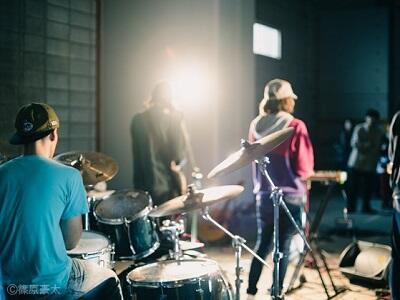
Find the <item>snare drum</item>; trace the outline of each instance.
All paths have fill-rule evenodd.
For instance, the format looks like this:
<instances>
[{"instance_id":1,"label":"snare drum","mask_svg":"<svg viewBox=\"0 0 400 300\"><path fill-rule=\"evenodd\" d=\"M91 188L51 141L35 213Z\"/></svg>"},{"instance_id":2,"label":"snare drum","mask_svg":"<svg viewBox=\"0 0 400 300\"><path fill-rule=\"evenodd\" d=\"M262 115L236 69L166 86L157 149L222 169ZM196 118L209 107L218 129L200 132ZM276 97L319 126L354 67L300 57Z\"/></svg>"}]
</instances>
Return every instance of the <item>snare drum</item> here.
<instances>
[{"instance_id":1,"label":"snare drum","mask_svg":"<svg viewBox=\"0 0 400 300\"><path fill-rule=\"evenodd\" d=\"M216 262L208 259L189 259L185 260L179 260L163 261L142 266L131 271L127 276L127 280L129 284L131 300L146 299L185 300L195 300L199 299L210 300L228 300L232 299L232 295L230 287L224 278Z\"/></svg>"},{"instance_id":2,"label":"snare drum","mask_svg":"<svg viewBox=\"0 0 400 300\"><path fill-rule=\"evenodd\" d=\"M97 220L100 231L107 235L115 244L115 252L117 257L121 259L127 258L132 259L140 259L148 256L153 253L160 245L154 222L150 219L147 215L151 209L151 198L147 193L135 190L121 190L109 196L108 198L98 201L94 209L94 214Z\"/></svg>"},{"instance_id":3,"label":"snare drum","mask_svg":"<svg viewBox=\"0 0 400 300\"><path fill-rule=\"evenodd\" d=\"M113 268L114 264L113 258L114 252L114 248L107 237L99 233L91 231L83 231L81 238L78 244L74 249L67 251L67 253L70 257L93 261L94 262L103 267L109 268Z\"/></svg>"}]
</instances>

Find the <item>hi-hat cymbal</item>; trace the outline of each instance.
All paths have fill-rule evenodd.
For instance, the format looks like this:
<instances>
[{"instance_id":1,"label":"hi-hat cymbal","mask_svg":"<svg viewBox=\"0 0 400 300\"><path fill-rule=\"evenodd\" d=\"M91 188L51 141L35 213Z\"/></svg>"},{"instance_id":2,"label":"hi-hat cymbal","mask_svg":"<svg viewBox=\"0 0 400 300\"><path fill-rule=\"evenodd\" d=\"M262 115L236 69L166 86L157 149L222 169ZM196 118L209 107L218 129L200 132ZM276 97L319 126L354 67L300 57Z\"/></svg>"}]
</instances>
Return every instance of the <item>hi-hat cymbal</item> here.
<instances>
[{"instance_id":1,"label":"hi-hat cymbal","mask_svg":"<svg viewBox=\"0 0 400 300\"><path fill-rule=\"evenodd\" d=\"M295 128L289 127L268 135L258 140L251 144L246 141L242 142L242 148L229 156L223 161L211 170L207 177L212 178L218 176L227 174L241 168L255 160L260 158L264 156L275 148L283 142L293 134Z\"/></svg>"},{"instance_id":2,"label":"hi-hat cymbal","mask_svg":"<svg viewBox=\"0 0 400 300\"><path fill-rule=\"evenodd\" d=\"M227 185L225 186L221 186L213 187L195 191L191 190L185 195L179 196L170 200L169 200L153 210L149 214L150 217L161 217L173 215L182 213L186 213L198 209L202 209L208 206L224 201L234 198L240 194L244 191L244 187L239 185Z\"/></svg>"},{"instance_id":3,"label":"hi-hat cymbal","mask_svg":"<svg viewBox=\"0 0 400 300\"><path fill-rule=\"evenodd\" d=\"M70 152L62 153L54 157L55 160L69 166L72 166L80 171L85 185L93 185L99 182L103 181L107 181L113 178L117 173L119 169L118 165L114 159L105 154L97 152L87 152L74 151Z\"/></svg>"},{"instance_id":4,"label":"hi-hat cymbal","mask_svg":"<svg viewBox=\"0 0 400 300\"><path fill-rule=\"evenodd\" d=\"M12 145L7 141L0 139L0 164L2 160L3 161L6 161L11 159L21 154L22 147L20 146Z\"/></svg>"}]
</instances>

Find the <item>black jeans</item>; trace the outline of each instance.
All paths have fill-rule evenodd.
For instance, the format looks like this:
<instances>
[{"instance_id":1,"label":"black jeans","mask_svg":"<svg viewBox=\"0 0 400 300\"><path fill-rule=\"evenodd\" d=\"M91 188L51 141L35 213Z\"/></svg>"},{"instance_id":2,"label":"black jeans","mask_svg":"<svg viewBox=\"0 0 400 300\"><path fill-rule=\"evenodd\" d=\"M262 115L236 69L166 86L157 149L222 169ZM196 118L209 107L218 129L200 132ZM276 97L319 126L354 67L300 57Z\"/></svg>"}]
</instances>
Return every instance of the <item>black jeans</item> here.
<instances>
[{"instance_id":1,"label":"black jeans","mask_svg":"<svg viewBox=\"0 0 400 300\"><path fill-rule=\"evenodd\" d=\"M371 209L370 205L370 201L372 197L375 188L376 174L375 172L370 172L362 171L351 168L348 173L349 176L347 184L347 190L348 200L347 207L349 212L355 212L357 208L357 199L360 194L362 195L363 203L362 211L368 211Z\"/></svg>"},{"instance_id":2,"label":"black jeans","mask_svg":"<svg viewBox=\"0 0 400 300\"><path fill-rule=\"evenodd\" d=\"M274 228L273 223L273 208L272 201L267 194L264 196L258 197L257 202L258 234L255 252L264 260L273 249L273 232ZM288 259L291 241L296 231L282 207L280 207L280 212L279 249L283 256L279 264L279 280L280 290L282 290L283 282L286 272L289 260ZM247 293L253 295L257 294L257 284L259 280L263 266L257 259L253 258L250 268ZM288 208L296 222L300 227L301 210L304 197L300 196L286 196L284 200L290 200L298 204L290 204L285 201Z\"/></svg>"},{"instance_id":3,"label":"black jeans","mask_svg":"<svg viewBox=\"0 0 400 300\"><path fill-rule=\"evenodd\" d=\"M393 222L392 248L392 262L389 281L392 297L393 300L400 300L400 213L395 211L394 213Z\"/></svg>"}]
</instances>

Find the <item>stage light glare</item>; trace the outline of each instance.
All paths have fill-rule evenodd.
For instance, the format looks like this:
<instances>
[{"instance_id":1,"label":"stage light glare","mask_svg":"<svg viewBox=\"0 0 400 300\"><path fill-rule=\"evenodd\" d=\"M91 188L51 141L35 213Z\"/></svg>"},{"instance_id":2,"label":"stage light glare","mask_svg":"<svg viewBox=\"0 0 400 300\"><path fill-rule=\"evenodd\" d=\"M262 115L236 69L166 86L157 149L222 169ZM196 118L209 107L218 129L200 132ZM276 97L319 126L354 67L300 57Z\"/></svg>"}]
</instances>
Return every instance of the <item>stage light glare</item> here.
<instances>
[{"instance_id":1,"label":"stage light glare","mask_svg":"<svg viewBox=\"0 0 400 300\"><path fill-rule=\"evenodd\" d=\"M174 88L175 100L175 105L179 108L183 110L195 109L200 107L209 97L210 90L210 86L207 77L207 73L201 66L197 65L188 65L178 69L172 77L172 83Z\"/></svg>"}]
</instances>

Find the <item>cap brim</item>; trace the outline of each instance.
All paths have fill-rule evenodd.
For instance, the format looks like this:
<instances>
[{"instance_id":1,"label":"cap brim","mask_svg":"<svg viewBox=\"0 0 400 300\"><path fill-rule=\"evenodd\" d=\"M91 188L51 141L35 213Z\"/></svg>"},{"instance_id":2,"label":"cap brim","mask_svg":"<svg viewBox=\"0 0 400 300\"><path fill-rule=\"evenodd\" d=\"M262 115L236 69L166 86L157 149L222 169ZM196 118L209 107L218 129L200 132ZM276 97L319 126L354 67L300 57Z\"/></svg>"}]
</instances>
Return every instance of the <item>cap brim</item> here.
<instances>
[{"instance_id":1,"label":"cap brim","mask_svg":"<svg viewBox=\"0 0 400 300\"><path fill-rule=\"evenodd\" d=\"M48 131L42 132L40 132L33 134L29 136L24 136L17 133L14 133L9 140L9 143L13 145L19 145L32 143L50 134L52 130Z\"/></svg>"}]
</instances>

